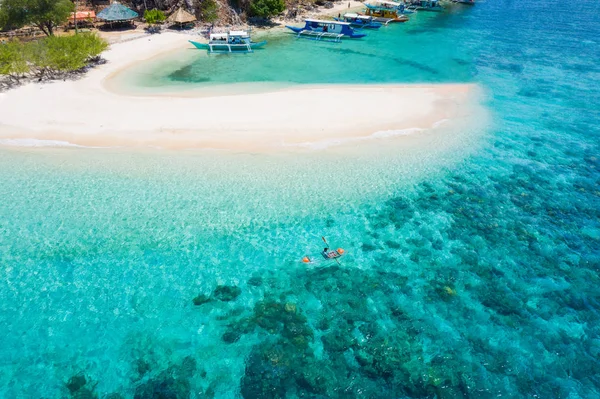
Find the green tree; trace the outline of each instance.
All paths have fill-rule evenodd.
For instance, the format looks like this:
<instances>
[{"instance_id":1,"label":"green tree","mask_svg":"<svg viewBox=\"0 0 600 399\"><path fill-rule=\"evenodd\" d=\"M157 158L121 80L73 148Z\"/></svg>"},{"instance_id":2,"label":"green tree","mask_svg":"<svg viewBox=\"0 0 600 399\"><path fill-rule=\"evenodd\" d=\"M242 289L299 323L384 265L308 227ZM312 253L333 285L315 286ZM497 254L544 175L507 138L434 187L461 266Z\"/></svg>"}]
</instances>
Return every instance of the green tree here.
<instances>
[{"instance_id":1,"label":"green tree","mask_svg":"<svg viewBox=\"0 0 600 399\"><path fill-rule=\"evenodd\" d=\"M215 0L203 0L200 4L200 16L203 21L212 23L218 19L218 5Z\"/></svg>"},{"instance_id":2,"label":"green tree","mask_svg":"<svg viewBox=\"0 0 600 399\"><path fill-rule=\"evenodd\" d=\"M285 4L284 0L253 0L250 4L250 15L265 18L269 18L279 14L285 10Z\"/></svg>"},{"instance_id":3,"label":"green tree","mask_svg":"<svg viewBox=\"0 0 600 399\"><path fill-rule=\"evenodd\" d=\"M54 29L58 26L65 23L74 9L74 4L69 0L0 0L0 29L12 29L19 28L25 25L33 25L37 27L49 36L53 35Z\"/></svg>"},{"instance_id":4,"label":"green tree","mask_svg":"<svg viewBox=\"0 0 600 399\"><path fill-rule=\"evenodd\" d=\"M162 22L165 21L166 17L164 13L160 10L155 9L151 10L146 10L144 13L144 17L145 21L149 24L157 24Z\"/></svg>"}]
</instances>

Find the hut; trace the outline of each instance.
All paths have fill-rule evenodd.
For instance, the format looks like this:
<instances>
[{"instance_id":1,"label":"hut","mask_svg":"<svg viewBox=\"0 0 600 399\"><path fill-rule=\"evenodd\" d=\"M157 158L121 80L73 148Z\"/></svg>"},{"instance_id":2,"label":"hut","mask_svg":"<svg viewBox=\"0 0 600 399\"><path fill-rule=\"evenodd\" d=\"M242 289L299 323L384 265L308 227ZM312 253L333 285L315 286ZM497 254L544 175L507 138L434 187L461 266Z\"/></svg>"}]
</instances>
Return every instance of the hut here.
<instances>
[{"instance_id":1,"label":"hut","mask_svg":"<svg viewBox=\"0 0 600 399\"><path fill-rule=\"evenodd\" d=\"M86 11L71 12L69 18L68 22L69 28L76 25L80 27L85 26L95 26L94 23L96 19L96 15L94 11L90 10Z\"/></svg>"},{"instance_id":2,"label":"hut","mask_svg":"<svg viewBox=\"0 0 600 399\"><path fill-rule=\"evenodd\" d=\"M176 24L180 28L187 24L194 22L197 19L193 15L186 11L181 7L168 17L167 22L172 24Z\"/></svg>"},{"instance_id":3,"label":"hut","mask_svg":"<svg viewBox=\"0 0 600 399\"><path fill-rule=\"evenodd\" d=\"M108 7L104 9L97 14L97 19L103 20L108 23L112 26L114 24L131 23L133 19L138 18L138 13L115 1Z\"/></svg>"}]
</instances>

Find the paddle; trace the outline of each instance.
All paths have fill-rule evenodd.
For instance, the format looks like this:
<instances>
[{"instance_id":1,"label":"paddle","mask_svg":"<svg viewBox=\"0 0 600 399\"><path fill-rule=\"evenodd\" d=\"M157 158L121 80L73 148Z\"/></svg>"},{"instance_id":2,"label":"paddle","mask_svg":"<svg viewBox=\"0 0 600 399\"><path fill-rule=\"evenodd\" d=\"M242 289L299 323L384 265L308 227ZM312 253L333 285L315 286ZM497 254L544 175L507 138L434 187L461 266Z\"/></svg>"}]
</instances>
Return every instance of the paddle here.
<instances>
[{"instance_id":1,"label":"paddle","mask_svg":"<svg viewBox=\"0 0 600 399\"><path fill-rule=\"evenodd\" d=\"M327 247L327 248L331 248L330 247L328 243L324 237L325 236L322 236L322 240L323 240ZM335 258L333 258L336 262L337 264L341 266L341 265L338 259L337 258L336 256Z\"/></svg>"}]
</instances>

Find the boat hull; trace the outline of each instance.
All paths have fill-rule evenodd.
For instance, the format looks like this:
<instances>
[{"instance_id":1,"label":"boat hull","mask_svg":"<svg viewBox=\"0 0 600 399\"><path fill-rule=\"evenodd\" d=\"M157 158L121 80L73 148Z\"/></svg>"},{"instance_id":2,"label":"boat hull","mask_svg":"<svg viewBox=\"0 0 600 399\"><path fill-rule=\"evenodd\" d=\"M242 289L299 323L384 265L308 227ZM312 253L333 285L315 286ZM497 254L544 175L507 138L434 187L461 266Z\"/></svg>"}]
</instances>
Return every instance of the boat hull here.
<instances>
[{"instance_id":1,"label":"boat hull","mask_svg":"<svg viewBox=\"0 0 600 399\"><path fill-rule=\"evenodd\" d=\"M207 43L201 43L190 40L188 41L198 49L205 50L215 53L240 53L249 52L247 44L214 44L210 45ZM257 49L265 46L267 42L265 40L260 42L250 42L250 46L251 50Z\"/></svg>"},{"instance_id":2,"label":"boat hull","mask_svg":"<svg viewBox=\"0 0 600 399\"><path fill-rule=\"evenodd\" d=\"M367 24L363 23L344 20L343 18L333 18L337 21L342 22L346 22L350 23L350 26L354 28L363 29L379 29L383 24L379 22L373 21L375 22Z\"/></svg>"},{"instance_id":3,"label":"boat hull","mask_svg":"<svg viewBox=\"0 0 600 399\"><path fill-rule=\"evenodd\" d=\"M403 14L399 14L396 10L387 10L367 8L365 11L365 15L371 16L375 18L382 18L388 20L391 22L406 22L410 19Z\"/></svg>"},{"instance_id":4,"label":"boat hull","mask_svg":"<svg viewBox=\"0 0 600 399\"><path fill-rule=\"evenodd\" d=\"M365 37L367 35L363 33L358 33L353 31L347 32L342 31L338 32L332 31L334 30L328 32L318 28L313 29L305 27L297 27L285 25L289 29L293 32L300 35L307 33L314 33L316 36L320 33L328 33L332 35L337 35L344 38L353 38L353 39Z\"/></svg>"}]
</instances>

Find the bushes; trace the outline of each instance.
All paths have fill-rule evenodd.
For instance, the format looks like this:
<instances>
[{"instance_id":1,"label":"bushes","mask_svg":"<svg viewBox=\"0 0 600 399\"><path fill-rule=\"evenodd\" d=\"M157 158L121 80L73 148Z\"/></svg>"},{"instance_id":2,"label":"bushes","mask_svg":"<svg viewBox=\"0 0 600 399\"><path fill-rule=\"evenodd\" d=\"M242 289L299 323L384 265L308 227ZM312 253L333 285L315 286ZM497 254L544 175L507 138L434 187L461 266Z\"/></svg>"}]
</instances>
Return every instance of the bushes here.
<instances>
[{"instance_id":1,"label":"bushes","mask_svg":"<svg viewBox=\"0 0 600 399\"><path fill-rule=\"evenodd\" d=\"M107 43L94 34L81 34L77 35L64 37L49 37L32 44L38 47L33 53L31 62L39 68L43 68L51 72L69 72L78 70L83 68L93 59L99 56L101 52L107 48Z\"/></svg>"},{"instance_id":2,"label":"bushes","mask_svg":"<svg viewBox=\"0 0 600 399\"><path fill-rule=\"evenodd\" d=\"M16 78L27 74L30 70L27 60L27 55L23 46L19 41L13 40L0 45L0 75L7 75Z\"/></svg>"},{"instance_id":3,"label":"bushes","mask_svg":"<svg viewBox=\"0 0 600 399\"><path fill-rule=\"evenodd\" d=\"M0 45L0 75L8 76L9 80L14 83L25 77L30 77L38 79L62 77L69 73L80 70L98 58L101 53L107 48L107 43L95 34L78 34L80 35L58 37L52 36L33 42L25 43L13 41Z\"/></svg>"},{"instance_id":4,"label":"bushes","mask_svg":"<svg viewBox=\"0 0 600 399\"><path fill-rule=\"evenodd\" d=\"M203 0L200 4L200 14L203 21L211 23L216 21L218 18L218 6L215 0Z\"/></svg>"},{"instance_id":5,"label":"bushes","mask_svg":"<svg viewBox=\"0 0 600 399\"><path fill-rule=\"evenodd\" d=\"M145 21L149 24L156 24L161 23L166 20L166 16L165 15L162 11L155 9L151 10L146 10L144 13L144 17Z\"/></svg>"},{"instance_id":6,"label":"bushes","mask_svg":"<svg viewBox=\"0 0 600 399\"><path fill-rule=\"evenodd\" d=\"M250 15L265 18L269 18L273 16L277 15L284 11L285 8L285 4L284 0L253 0L250 4Z\"/></svg>"}]
</instances>

